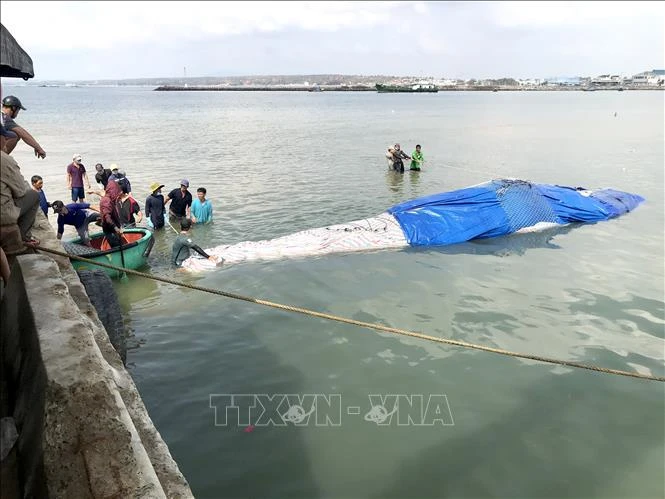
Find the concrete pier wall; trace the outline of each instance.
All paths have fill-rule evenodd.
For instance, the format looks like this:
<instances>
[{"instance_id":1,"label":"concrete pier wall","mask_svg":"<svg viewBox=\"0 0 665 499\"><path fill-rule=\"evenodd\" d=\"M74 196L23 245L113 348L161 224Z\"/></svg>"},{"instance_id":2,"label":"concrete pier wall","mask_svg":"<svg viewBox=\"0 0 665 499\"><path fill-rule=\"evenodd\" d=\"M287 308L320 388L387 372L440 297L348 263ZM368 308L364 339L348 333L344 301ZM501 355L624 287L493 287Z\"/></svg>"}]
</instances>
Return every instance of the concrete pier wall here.
<instances>
[{"instance_id":1,"label":"concrete pier wall","mask_svg":"<svg viewBox=\"0 0 665 499\"><path fill-rule=\"evenodd\" d=\"M95 497L178 498L193 497L189 486L151 420L134 383L111 344L94 308L68 259L40 254L17 256L1 305L2 333L3 416L12 417L18 433L11 456L3 461L3 490L7 473L15 473L19 497L91 498ZM53 229L40 211L33 233L44 246L64 251Z\"/></svg>"}]
</instances>

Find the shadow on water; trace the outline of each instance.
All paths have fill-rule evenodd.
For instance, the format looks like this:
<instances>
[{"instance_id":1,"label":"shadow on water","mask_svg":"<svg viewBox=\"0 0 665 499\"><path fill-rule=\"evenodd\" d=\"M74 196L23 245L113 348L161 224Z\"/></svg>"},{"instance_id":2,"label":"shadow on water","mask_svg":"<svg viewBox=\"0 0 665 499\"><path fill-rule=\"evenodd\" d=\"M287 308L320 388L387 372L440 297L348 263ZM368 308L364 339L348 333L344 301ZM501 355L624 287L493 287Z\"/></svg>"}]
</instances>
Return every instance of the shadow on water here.
<instances>
[{"instance_id":1,"label":"shadow on water","mask_svg":"<svg viewBox=\"0 0 665 499\"><path fill-rule=\"evenodd\" d=\"M566 234L575 228L585 224L571 224L567 225L549 228L542 231L508 235L484 239L478 239L448 246L420 247L410 247L404 251L434 251L445 254L459 254L492 255L502 257L525 254L527 250L544 248L553 249L562 249L551 240L556 236Z\"/></svg>"},{"instance_id":2,"label":"shadow on water","mask_svg":"<svg viewBox=\"0 0 665 499\"><path fill-rule=\"evenodd\" d=\"M305 393L304 376L299 370L285 363L263 343L261 337L268 334L262 314L239 302L228 302L212 307L191 290L168 288L162 290L160 314L147 309L135 314L136 335L143 344L141 348L128 353L128 364L150 414L197 498L303 497L316 499L321 494L313 476L302 429L289 424L282 426L260 424L261 407L258 403L246 420L251 403L244 404L245 419L240 419L240 409L226 409L230 404L228 395L237 394L277 395ZM266 405L266 414L273 421L285 411Z\"/></svg>"},{"instance_id":3,"label":"shadow on water","mask_svg":"<svg viewBox=\"0 0 665 499\"><path fill-rule=\"evenodd\" d=\"M570 311L574 314L583 314L588 317L599 316L616 324L634 324L638 331L649 334L656 338L665 340L665 329L663 325L665 321L665 305L663 301L654 300L644 297L632 295L628 300L616 300L608 296L581 289L573 289L569 291L571 295L579 300L570 304ZM637 315L634 311L647 311L647 315Z\"/></svg>"},{"instance_id":4,"label":"shadow on water","mask_svg":"<svg viewBox=\"0 0 665 499\"><path fill-rule=\"evenodd\" d=\"M213 426L214 410L220 418L226 398L209 403L218 409L211 409L207 417L209 428L186 439L187 453L194 456L186 460L185 473L189 480L196 498L243 498L266 497L316 498L320 496L320 491L314 479L307 448L304 442L302 429L289 424L285 426L250 426L238 420L235 411L228 412L228 426ZM275 396L273 403L280 399L279 394L298 394L304 392L304 377L300 371L283 363L251 333L251 329L235 328L227 333L226 344L249 343L253 347L233 352L234 360L217 373L216 389L222 394L264 394L265 415L270 412L276 418L278 412L283 412L265 402L265 396ZM259 423L262 410L258 403L256 412L252 410L250 424ZM223 472L223 480L211 473L210 462ZM252 374L248 376L243 365L251 366ZM205 401L201 399L201 404L208 404L208 393ZM202 443L205 451L199 452Z\"/></svg>"},{"instance_id":5,"label":"shadow on water","mask_svg":"<svg viewBox=\"0 0 665 499\"><path fill-rule=\"evenodd\" d=\"M424 451L405 459L395 467L393 482L382 488L374 497L424 498L467 497L609 497L627 497L627 489L634 490L632 497L664 497L663 455L653 461L663 443L665 427L663 417L665 407L661 387L635 380L611 378L580 371L561 376L549 376L515 393L514 407L478 429L465 431L465 435L444 438ZM634 474L645 467L654 471L649 482L635 482ZM464 431L466 420L456 417L455 425Z\"/></svg>"}]
</instances>

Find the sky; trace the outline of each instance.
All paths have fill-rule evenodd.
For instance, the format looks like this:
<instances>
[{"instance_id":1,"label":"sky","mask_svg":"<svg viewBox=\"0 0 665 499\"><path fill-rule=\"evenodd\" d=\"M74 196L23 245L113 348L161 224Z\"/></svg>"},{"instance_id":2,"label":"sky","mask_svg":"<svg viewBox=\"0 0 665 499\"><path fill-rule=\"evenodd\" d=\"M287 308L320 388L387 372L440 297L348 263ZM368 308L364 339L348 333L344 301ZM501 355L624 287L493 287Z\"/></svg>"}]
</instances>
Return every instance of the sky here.
<instances>
[{"instance_id":1,"label":"sky","mask_svg":"<svg viewBox=\"0 0 665 499\"><path fill-rule=\"evenodd\" d=\"M630 75L649 70L665 68L665 2L544 2L461 2L410 1L334 2L189 1L147 2L71 2L1 1L1 22L33 59L36 80L88 80L212 76L341 74L410 76L442 78L548 78L615 74Z\"/></svg>"}]
</instances>

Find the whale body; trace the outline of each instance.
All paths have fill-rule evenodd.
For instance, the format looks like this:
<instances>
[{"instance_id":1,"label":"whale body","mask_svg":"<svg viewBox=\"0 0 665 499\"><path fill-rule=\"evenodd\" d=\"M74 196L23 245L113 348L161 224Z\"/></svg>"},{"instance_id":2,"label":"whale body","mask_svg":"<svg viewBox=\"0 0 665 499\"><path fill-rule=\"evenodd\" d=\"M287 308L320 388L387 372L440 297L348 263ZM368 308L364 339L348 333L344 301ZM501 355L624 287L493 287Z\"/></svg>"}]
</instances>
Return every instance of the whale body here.
<instances>
[{"instance_id":1,"label":"whale body","mask_svg":"<svg viewBox=\"0 0 665 499\"><path fill-rule=\"evenodd\" d=\"M497 179L470 187L422 197L396 205L375 216L336 225L311 229L268 240L248 241L206 249L206 253L224 258L224 264L252 261L319 256L326 254L401 248L412 246L442 246L473 240L524 232L537 231L556 226L562 226L572 223L593 223L611 219L631 211L645 200L641 196L611 188L593 189L534 183L516 179ZM216 268L212 262L196 255L184 260L182 267L191 270L202 270Z\"/></svg>"}]
</instances>

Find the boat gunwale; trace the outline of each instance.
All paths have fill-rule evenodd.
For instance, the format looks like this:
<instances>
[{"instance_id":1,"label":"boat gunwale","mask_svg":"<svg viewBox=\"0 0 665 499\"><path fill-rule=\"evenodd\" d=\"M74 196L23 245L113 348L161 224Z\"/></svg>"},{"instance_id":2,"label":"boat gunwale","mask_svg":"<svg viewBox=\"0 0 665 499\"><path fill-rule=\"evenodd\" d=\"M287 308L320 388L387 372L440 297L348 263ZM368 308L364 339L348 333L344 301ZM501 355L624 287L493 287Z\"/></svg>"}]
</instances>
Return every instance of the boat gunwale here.
<instances>
[{"instance_id":1,"label":"boat gunwale","mask_svg":"<svg viewBox=\"0 0 665 499\"><path fill-rule=\"evenodd\" d=\"M129 250L134 248L154 237L150 229L136 228L132 229L124 229L124 232L133 233L144 233L143 237L140 239L119 247L111 248L107 250L100 250L96 252L83 255L72 255L70 252L70 256L80 256L84 258L91 259L122 251ZM103 232L98 232L89 236L91 240L97 238L105 236ZM66 241L73 244L80 244L81 238Z\"/></svg>"}]
</instances>

